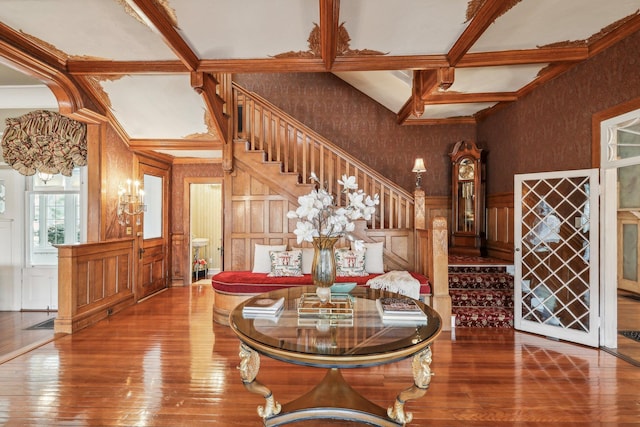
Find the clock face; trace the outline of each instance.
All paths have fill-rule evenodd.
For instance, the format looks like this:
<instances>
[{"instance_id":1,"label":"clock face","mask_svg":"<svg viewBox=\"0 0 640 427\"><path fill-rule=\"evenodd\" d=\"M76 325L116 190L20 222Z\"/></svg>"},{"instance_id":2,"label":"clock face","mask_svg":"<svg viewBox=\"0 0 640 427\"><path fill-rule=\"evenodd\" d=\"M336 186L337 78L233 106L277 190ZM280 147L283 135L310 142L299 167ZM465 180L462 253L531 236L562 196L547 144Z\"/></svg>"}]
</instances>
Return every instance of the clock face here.
<instances>
[{"instance_id":1,"label":"clock face","mask_svg":"<svg viewBox=\"0 0 640 427\"><path fill-rule=\"evenodd\" d=\"M467 158L463 158L460 162L458 170L459 179L464 180L474 179L474 168L475 166L472 160Z\"/></svg>"}]
</instances>

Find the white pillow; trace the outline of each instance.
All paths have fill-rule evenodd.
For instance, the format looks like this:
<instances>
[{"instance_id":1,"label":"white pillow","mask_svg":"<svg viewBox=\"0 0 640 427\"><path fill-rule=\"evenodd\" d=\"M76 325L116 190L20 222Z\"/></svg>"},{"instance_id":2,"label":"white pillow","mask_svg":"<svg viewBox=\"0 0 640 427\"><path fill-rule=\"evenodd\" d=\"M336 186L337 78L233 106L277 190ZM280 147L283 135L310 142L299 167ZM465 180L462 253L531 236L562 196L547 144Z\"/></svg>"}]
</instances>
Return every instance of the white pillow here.
<instances>
[{"instance_id":1,"label":"white pillow","mask_svg":"<svg viewBox=\"0 0 640 427\"><path fill-rule=\"evenodd\" d=\"M385 272L384 270L383 251L384 242L364 242L363 244L366 251L365 262L365 269L367 273L372 274L381 274Z\"/></svg>"},{"instance_id":2,"label":"white pillow","mask_svg":"<svg viewBox=\"0 0 640 427\"><path fill-rule=\"evenodd\" d=\"M314 248L299 247L293 247L292 250L302 250L302 274L311 274L312 265L314 256Z\"/></svg>"},{"instance_id":3,"label":"white pillow","mask_svg":"<svg viewBox=\"0 0 640 427\"><path fill-rule=\"evenodd\" d=\"M271 273L271 266L270 251L286 251L286 245L267 245L255 244L254 251L253 267L252 272L255 273Z\"/></svg>"}]
</instances>

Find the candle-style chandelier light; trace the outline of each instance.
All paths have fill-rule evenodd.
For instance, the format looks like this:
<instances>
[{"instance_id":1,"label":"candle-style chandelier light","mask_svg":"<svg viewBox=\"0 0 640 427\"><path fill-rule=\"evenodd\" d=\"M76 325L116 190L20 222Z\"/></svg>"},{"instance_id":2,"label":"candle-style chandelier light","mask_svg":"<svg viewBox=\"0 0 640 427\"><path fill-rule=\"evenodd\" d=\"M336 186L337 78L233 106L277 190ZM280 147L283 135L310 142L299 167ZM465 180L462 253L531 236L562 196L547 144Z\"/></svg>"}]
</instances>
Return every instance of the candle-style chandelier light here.
<instances>
[{"instance_id":1,"label":"candle-style chandelier light","mask_svg":"<svg viewBox=\"0 0 640 427\"><path fill-rule=\"evenodd\" d=\"M120 184L118 192L118 201L117 214L119 225L125 225L130 224L129 217L139 215L144 212L146 212L146 206L144 203L144 191L139 182L128 179L126 185ZM139 216L137 223L140 224Z\"/></svg>"}]
</instances>

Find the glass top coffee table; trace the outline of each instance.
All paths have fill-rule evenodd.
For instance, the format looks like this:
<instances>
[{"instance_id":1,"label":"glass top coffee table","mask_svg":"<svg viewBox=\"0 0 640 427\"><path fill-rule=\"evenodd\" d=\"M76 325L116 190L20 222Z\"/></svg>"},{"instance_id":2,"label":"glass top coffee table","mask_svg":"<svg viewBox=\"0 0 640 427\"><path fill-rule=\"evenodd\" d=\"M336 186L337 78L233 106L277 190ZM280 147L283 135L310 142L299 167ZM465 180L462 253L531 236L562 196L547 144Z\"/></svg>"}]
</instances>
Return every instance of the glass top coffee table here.
<instances>
[{"instance_id":1,"label":"glass top coffee table","mask_svg":"<svg viewBox=\"0 0 640 427\"><path fill-rule=\"evenodd\" d=\"M357 287L348 294L334 294L332 298L339 308L348 307L348 309L308 310L305 303L314 297L315 287L296 287L261 294L237 306L230 314L230 326L240 340L240 375L247 390L264 396L266 405L257 407L265 426L275 426L305 419L329 418L349 420L382 426L400 426L411 422L412 414L404 410L405 402L424 396L430 382L431 344L441 331L441 318L434 310L419 301L418 304L427 316L426 322L405 322L383 323L376 306L376 299L383 297L399 297L394 293ZM349 386L339 371L345 368L364 368L399 361L413 357L412 363L413 385L399 393L394 403L386 409L368 400ZM261 355L289 363L328 369L325 377L315 388L299 398L282 405L277 402L270 389L257 380ZM284 309L276 316L243 315L243 308L265 299L277 300L284 297Z\"/></svg>"}]
</instances>

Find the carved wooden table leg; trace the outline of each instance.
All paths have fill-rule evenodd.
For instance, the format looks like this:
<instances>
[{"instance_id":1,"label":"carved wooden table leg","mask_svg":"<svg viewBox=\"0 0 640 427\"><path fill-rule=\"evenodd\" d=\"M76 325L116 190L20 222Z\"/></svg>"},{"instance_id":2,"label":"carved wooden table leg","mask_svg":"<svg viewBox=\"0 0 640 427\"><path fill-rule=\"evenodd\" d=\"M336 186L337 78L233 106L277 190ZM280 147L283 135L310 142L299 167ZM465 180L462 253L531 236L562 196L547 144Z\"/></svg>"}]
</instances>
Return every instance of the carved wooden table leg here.
<instances>
[{"instance_id":1,"label":"carved wooden table leg","mask_svg":"<svg viewBox=\"0 0 640 427\"><path fill-rule=\"evenodd\" d=\"M430 365L432 361L432 353L430 347L427 348L413 356L412 367L414 381L414 385L401 392L396 398L394 405L388 408L387 413L389 417L402 425L411 422L413 416L411 412L404 412L404 404L409 400L420 398L425 394L429 386L433 373L431 372Z\"/></svg>"},{"instance_id":2,"label":"carved wooden table leg","mask_svg":"<svg viewBox=\"0 0 640 427\"><path fill-rule=\"evenodd\" d=\"M270 389L259 382L255 380L260 367L260 361L259 354L241 342L239 354L241 360L238 368L244 385L247 390L253 393L258 394L265 398L266 404L257 408L258 415L264 419L280 413L281 409L281 405L275 399Z\"/></svg>"}]
</instances>

